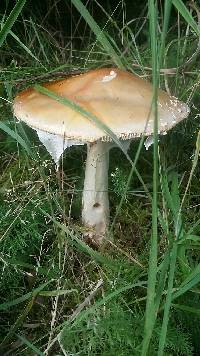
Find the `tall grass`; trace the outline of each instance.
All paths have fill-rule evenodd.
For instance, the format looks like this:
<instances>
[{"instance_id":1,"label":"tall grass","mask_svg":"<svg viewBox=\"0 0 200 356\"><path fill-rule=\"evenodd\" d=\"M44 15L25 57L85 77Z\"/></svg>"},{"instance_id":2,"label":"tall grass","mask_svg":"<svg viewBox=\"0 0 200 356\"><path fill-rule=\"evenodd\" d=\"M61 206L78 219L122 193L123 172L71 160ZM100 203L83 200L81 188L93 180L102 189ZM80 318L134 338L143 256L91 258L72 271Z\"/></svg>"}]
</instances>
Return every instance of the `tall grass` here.
<instances>
[{"instance_id":1,"label":"tall grass","mask_svg":"<svg viewBox=\"0 0 200 356\"><path fill-rule=\"evenodd\" d=\"M190 134L186 133L184 124L162 142L158 142L157 103L157 92L159 84L164 82L162 75L169 62L174 69L173 53L170 58L170 47L175 51L173 44L177 40L171 32L171 12L178 11L182 19L179 31L179 40L184 39L185 55L192 55L188 44L188 34L195 40L200 34L198 23L181 0L165 1L162 12L156 1L149 0L147 13L137 20L137 26L125 22L125 5L121 6L123 29L107 9L103 9L106 26L100 26L87 6L79 0L72 0L72 4L89 27L92 41L83 51L70 48L70 60L63 56L56 39L54 43L48 29L39 31L35 17L28 22L28 37L21 38L14 28L16 20L27 26L27 22L23 17L23 9L26 1L18 1L9 15L3 12L1 18L0 44L3 49L9 48L17 59L23 53L23 67L7 64L0 75L5 87L0 88L3 102L1 129L4 134L0 148L2 156L0 198L2 202L0 210L1 227L0 252L2 267L1 281L3 294L0 308L3 312L2 350L11 350L12 354L20 355L32 352L39 355L55 353L89 355L95 354L110 355L160 355L169 354L192 355L195 335L185 318L185 313L192 313L196 318L200 315L195 303L199 293L200 267L198 256L200 222L193 205L198 205L194 197L200 197L198 160L200 147L200 138L198 130L198 122L190 125ZM61 176L55 173L52 163L32 132L20 124L14 122L9 102L16 91L15 85L26 86L27 77L37 90L79 111L111 136L123 153L122 168L125 172L119 198L110 191L112 203L112 222L110 232L115 237L100 251L96 251L87 245L81 238L82 229L76 217L80 208L80 194L82 187L80 152L66 152L67 160L62 162ZM147 153L143 151L144 137L127 153L123 146L110 129L102 124L97 118L76 105L53 94L39 84L46 77L56 73L61 77L65 75L65 70L90 68L105 64L131 70L136 67L137 73L151 77L154 90L152 109L154 113L154 148ZM189 78L185 80L184 88L178 92L184 99L193 98L195 106L199 99L195 101L198 84L198 65L195 61L187 70ZM148 33L145 45L141 46L135 32L136 27L139 34ZM175 88L174 79L165 76L165 85ZM182 74L176 72L176 81L180 89L183 82ZM8 41L10 34L18 47L15 53ZM28 46L33 33L36 40L34 49ZM111 171L119 161L113 153ZM18 347L10 341L18 339ZM177 147L180 155L179 162L176 156ZM98 8L102 10L102 3L97 3ZM16 152L16 142L18 146L18 156ZM117 31L116 38L111 35ZM138 242L135 236L141 237Z\"/></svg>"},{"instance_id":2,"label":"tall grass","mask_svg":"<svg viewBox=\"0 0 200 356\"><path fill-rule=\"evenodd\" d=\"M158 157L158 123L157 106L158 84L158 76L159 70L158 63L158 30L157 26L158 22L157 13L157 7L155 6L155 2L150 0L148 4L149 10L149 30L151 42L152 60L152 67L153 89L153 98L152 109L154 113L154 132L153 137L154 141L153 146L153 188L152 211L152 234L150 251L149 262L148 282L147 297L144 340L143 341L142 355L146 355L148 351L149 345L153 331L156 318L155 300L157 272L158 236L158 164L159 166Z\"/></svg>"}]
</instances>

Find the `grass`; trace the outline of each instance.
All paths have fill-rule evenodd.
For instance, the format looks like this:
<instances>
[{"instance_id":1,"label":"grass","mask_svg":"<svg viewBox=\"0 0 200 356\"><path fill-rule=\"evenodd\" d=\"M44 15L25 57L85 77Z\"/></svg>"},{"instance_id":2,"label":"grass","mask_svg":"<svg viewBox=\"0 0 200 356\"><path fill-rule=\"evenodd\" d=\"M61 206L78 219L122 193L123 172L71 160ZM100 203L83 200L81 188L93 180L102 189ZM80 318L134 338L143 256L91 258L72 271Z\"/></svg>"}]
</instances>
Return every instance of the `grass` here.
<instances>
[{"instance_id":1,"label":"grass","mask_svg":"<svg viewBox=\"0 0 200 356\"><path fill-rule=\"evenodd\" d=\"M198 158L200 146L199 123L199 66L194 45L198 48L199 32L197 21L199 10L196 5L189 10L182 1L166 1L163 7L158 7L150 0L141 14L128 20L125 14L129 1L113 8L108 1L103 5L95 2L96 10L101 11L101 25L96 20L96 13L91 6L85 7L81 1L72 0L71 15L71 34L65 37L55 2L47 7L46 24L42 19L42 9L31 13L31 19L26 16L27 5L25 1L18 1L12 9L7 1L6 10L1 5L0 55L2 59L0 78L1 116L0 131L0 207L1 321L1 348L4 355L45 355L49 354L90 355L198 355L200 351L199 337L197 332L200 328L199 293L200 272L199 257L200 240L199 199L200 195ZM125 157L121 144L111 152L110 181L111 218L110 239L100 250L93 249L82 240L82 227L79 218L86 152L84 147L73 147L65 151L59 175L55 172L54 164L32 130L15 121L12 112L12 100L16 93L29 85L37 85L38 90L43 90L40 84L51 77L59 78L72 71L78 72L107 65L114 65L137 73L150 79L154 86L154 100L153 107L155 112L154 145L146 152L144 148L143 139L134 141ZM156 113L157 84L187 102L191 108L190 117L158 141ZM50 13L56 13L53 31Z\"/></svg>"}]
</instances>

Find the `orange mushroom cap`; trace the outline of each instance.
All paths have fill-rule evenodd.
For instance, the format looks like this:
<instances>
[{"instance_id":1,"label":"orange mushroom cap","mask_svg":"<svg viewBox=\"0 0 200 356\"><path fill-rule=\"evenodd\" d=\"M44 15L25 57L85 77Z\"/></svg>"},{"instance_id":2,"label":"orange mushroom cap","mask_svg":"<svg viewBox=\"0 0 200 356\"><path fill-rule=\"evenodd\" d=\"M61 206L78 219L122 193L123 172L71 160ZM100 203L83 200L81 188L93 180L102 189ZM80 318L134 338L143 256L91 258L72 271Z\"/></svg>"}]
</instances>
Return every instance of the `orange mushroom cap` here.
<instances>
[{"instance_id":1,"label":"orange mushroom cap","mask_svg":"<svg viewBox=\"0 0 200 356\"><path fill-rule=\"evenodd\" d=\"M113 131L118 138L123 139L129 139L135 137L140 137L142 134L150 136L153 132L153 127L154 115L151 109L152 103L153 89L150 83L131 73L115 68L104 68L102 69L93 70L83 74L65 79L44 84L42 85L60 96L69 99L80 106L85 110L96 116L107 126ZM23 121L33 128L62 136L70 140L75 140L85 142L93 142L98 140L109 141L110 137L96 125L85 117L80 113L48 96L36 91L34 88L30 88L18 94L14 101L14 113L17 118ZM158 128L160 133L165 133L188 115L190 111L187 105L162 90L158 90Z\"/></svg>"}]
</instances>

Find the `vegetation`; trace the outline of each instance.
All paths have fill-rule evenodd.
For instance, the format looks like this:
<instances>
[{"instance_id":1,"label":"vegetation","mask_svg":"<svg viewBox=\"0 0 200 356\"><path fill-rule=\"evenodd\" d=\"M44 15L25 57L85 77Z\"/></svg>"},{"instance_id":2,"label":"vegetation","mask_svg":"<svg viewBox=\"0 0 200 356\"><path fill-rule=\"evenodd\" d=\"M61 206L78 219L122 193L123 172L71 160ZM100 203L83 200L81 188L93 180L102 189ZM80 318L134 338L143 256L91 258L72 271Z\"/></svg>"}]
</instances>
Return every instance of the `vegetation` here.
<instances>
[{"instance_id":1,"label":"vegetation","mask_svg":"<svg viewBox=\"0 0 200 356\"><path fill-rule=\"evenodd\" d=\"M0 56L1 60L0 81L0 181L0 203L1 327L1 354L6 355L151 355L200 355L199 335L200 329L200 266L199 253L200 245L199 186L200 172L198 161L200 148L199 79L199 27L200 9L195 1L186 5L180 0L152 1L121 1L114 5L110 1L98 2L64 1L30 2L25 0L7 1L0 4ZM191 115L167 135L159 139L155 117L154 145L145 151L142 138L133 142L126 158L119 147L111 151L110 177L111 223L108 239L102 248L98 250L86 244L82 237L82 228L79 215L84 174L85 146L73 147L65 151L59 172L56 172L53 162L33 131L13 117L12 100L18 91L28 86L82 71L103 66L117 66L146 77L153 82L155 93L158 85L187 103L191 109Z\"/></svg>"}]
</instances>

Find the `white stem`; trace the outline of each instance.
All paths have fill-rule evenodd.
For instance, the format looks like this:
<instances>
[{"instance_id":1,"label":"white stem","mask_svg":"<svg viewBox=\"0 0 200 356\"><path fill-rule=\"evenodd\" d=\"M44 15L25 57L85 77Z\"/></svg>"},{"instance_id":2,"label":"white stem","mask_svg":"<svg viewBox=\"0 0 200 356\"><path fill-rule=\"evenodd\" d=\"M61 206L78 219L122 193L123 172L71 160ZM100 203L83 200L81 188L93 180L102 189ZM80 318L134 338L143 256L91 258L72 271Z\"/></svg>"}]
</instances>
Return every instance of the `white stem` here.
<instances>
[{"instance_id":1,"label":"white stem","mask_svg":"<svg viewBox=\"0 0 200 356\"><path fill-rule=\"evenodd\" d=\"M84 224L88 229L88 233L84 235L86 235L97 243L100 244L105 235L108 226L109 220L109 210L108 187L108 179L109 157L109 151L113 144L98 141L88 145L87 159L86 162L85 177L83 194L82 201L82 220Z\"/></svg>"}]
</instances>

